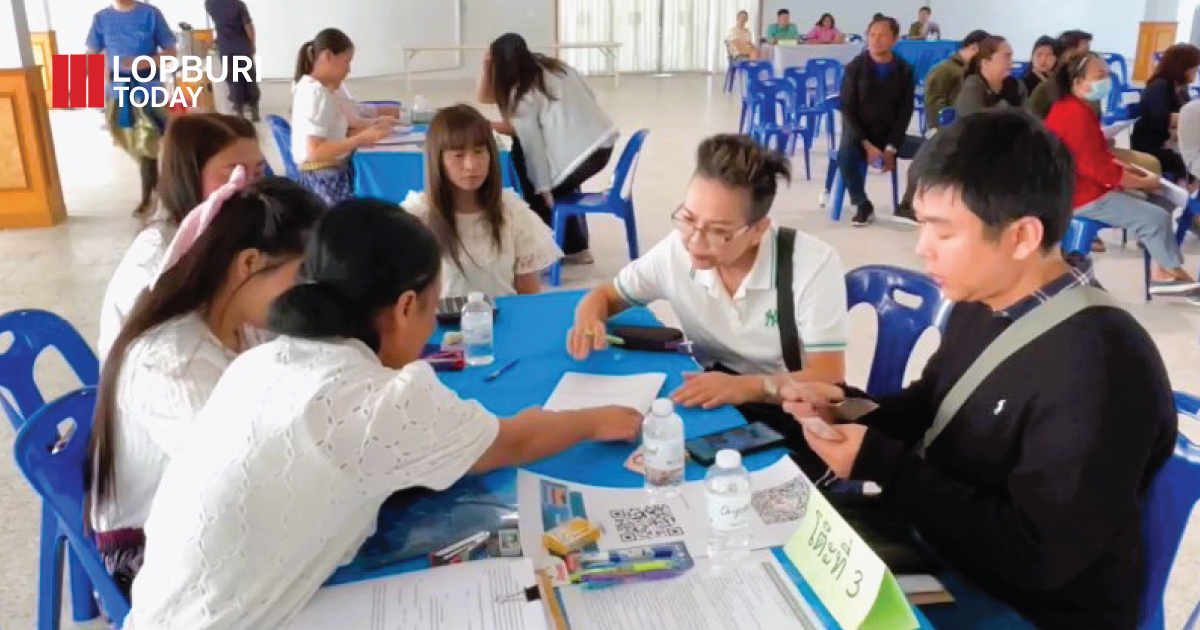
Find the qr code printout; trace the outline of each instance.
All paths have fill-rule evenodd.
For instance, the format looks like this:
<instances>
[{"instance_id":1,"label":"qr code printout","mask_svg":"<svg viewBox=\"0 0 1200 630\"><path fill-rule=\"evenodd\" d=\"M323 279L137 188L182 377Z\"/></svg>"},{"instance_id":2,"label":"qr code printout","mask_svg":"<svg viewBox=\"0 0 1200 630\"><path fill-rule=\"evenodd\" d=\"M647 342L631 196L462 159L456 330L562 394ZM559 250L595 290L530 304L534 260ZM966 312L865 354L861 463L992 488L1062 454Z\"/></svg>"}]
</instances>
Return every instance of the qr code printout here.
<instances>
[{"instance_id":1,"label":"qr code printout","mask_svg":"<svg viewBox=\"0 0 1200 630\"><path fill-rule=\"evenodd\" d=\"M664 504L654 504L646 506L609 510L609 515L613 521L620 541L624 543L683 537L684 533L670 507Z\"/></svg>"},{"instance_id":2,"label":"qr code printout","mask_svg":"<svg viewBox=\"0 0 1200 630\"><path fill-rule=\"evenodd\" d=\"M801 520L806 512L808 500L809 486L802 480L798 478L786 483L770 488L753 492L752 497L752 506L765 525L771 525Z\"/></svg>"}]
</instances>

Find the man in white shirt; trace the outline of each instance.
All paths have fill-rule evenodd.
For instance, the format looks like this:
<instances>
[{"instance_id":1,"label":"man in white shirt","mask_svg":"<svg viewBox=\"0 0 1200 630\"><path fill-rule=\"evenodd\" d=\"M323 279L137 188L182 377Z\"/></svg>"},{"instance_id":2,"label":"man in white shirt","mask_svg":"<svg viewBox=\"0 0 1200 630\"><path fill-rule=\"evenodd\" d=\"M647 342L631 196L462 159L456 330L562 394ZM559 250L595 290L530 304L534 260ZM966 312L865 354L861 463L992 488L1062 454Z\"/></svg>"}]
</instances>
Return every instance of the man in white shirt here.
<instances>
[{"instance_id":1,"label":"man in white shirt","mask_svg":"<svg viewBox=\"0 0 1200 630\"><path fill-rule=\"evenodd\" d=\"M774 225L768 216L779 178L790 179L790 163L779 153L762 148L746 136L720 135L704 140L697 153L697 166L684 201L672 216L675 231L620 272L614 282L596 288L577 307L575 325L568 334L568 350L577 360L606 347L606 320L629 307L666 299L681 320L682 328L709 371L691 376L671 397L680 405L710 408L726 404L742 405L743 414L759 420L745 405L752 403L772 403L769 415L779 409L775 399L783 372L791 372L792 379L837 383L843 381L846 338L846 289L840 258L832 247L813 237ZM779 272L780 254L792 240L791 265ZM777 287L790 288L791 300L780 300ZM799 343L788 346L785 338L789 330L798 336Z\"/></svg>"}]
</instances>

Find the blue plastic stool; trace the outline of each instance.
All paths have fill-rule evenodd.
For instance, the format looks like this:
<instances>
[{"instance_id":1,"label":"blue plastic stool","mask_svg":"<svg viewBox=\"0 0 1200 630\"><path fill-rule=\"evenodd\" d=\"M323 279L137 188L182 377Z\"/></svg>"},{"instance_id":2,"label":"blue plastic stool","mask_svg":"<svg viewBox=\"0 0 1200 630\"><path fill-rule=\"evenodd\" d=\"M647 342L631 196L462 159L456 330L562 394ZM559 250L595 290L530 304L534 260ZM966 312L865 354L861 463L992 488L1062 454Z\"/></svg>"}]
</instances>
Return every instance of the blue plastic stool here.
<instances>
[{"instance_id":1,"label":"blue plastic stool","mask_svg":"<svg viewBox=\"0 0 1200 630\"><path fill-rule=\"evenodd\" d=\"M266 116L272 135L284 164L286 176L294 181L299 181L300 175L298 167L294 161L291 149L291 142L292 136L290 123L282 117L275 115Z\"/></svg>"},{"instance_id":2,"label":"blue plastic stool","mask_svg":"<svg viewBox=\"0 0 1200 630\"><path fill-rule=\"evenodd\" d=\"M40 310L19 310L0 315L0 334L11 333L14 339L8 350L0 355L0 406L18 431L45 403L45 398L34 379L36 359L47 349L54 348L61 354L84 386L95 386L99 379L99 365L96 356L81 335L67 322L53 313ZM59 615L59 605L49 581L56 575L58 563L55 542L61 535L60 523L48 504L43 503L40 528L39 564L38 624L41 629L49 628L49 623ZM83 622L96 618L99 613L92 595L92 585L74 553L68 553L71 576L71 595L73 620Z\"/></svg>"},{"instance_id":3,"label":"blue plastic stool","mask_svg":"<svg viewBox=\"0 0 1200 630\"><path fill-rule=\"evenodd\" d=\"M1086 257L1090 257L1092 244L1101 230L1115 227L1106 223L1082 217L1074 216L1062 243L1063 254L1072 254ZM1144 269L1145 289L1144 296L1146 301L1151 300L1150 287L1150 271L1151 261L1148 249L1144 253Z\"/></svg>"},{"instance_id":4,"label":"blue plastic stool","mask_svg":"<svg viewBox=\"0 0 1200 630\"><path fill-rule=\"evenodd\" d=\"M830 197L827 201L830 205L830 216L833 221L840 221L844 200L846 194L844 182L839 171L836 154L832 154L830 159L829 168L826 179L826 191L832 190ZM900 204L899 195L898 167L891 171L892 193L893 207L898 208ZM869 167L865 161L859 163L860 171L866 176Z\"/></svg>"},{"instance_id":5,"label":"blue plastic stool","mask_svg":"<svg viewBox=\"0 0 1200 630\"><path fill-rule=\"evenodd\" d=\"M639 252L632 187L637 163L648 129L641 129L632 135L626 145L615 169L612 184L606 192L582 193L556 201L553 211L553 229L556 242L561 249L564 243L567 217L591 214L612 214L623 220L625 227L630 261L638 258ZM561 285L561 259L549 269L548 283L553 286Z\"/></svg>"},{"instance_id":6,"label":"blue plastic stool","mask_svg":"<svg viewBox=\"0 0 1200 630\"><path fill-rule=\"evenodd\" d=\"M1178 436L1173 453L1156 475L1150 486L1143 508L1143 516L1148 578L1143 594L1138 630L1165 630L1164 596L1168 577L1177 556L1190 513L1200 498L1200 446L1192 442L1181 432ZM1200 420L1200 398L1176 391L1175 404L1179 414ZM1200 613L1200 596L1193 594L1191 604L1193 611L1183 628L1194 628Z\"/></svg>"},{"instance_id":7,"label":"blue plastic stool","mask_svg":"<svg viewBox=\"0 0 1200 630\"><path fill-rule=\"evenodd\" d=\"M39 611L38 630L57 630L60 625L59 613L63 575L61 560L65 542L71 548L72 568L79 567L78 575L89 577L89 600L93 587L103 603L106 613L119 629L129 611L129 605L108 573L95 547L83 530L84 474L96 396L95 387L88 387L68 394L46 405L23 425L14 442L14 458L18 466L60 525L53 540L52 572L40 576L41 589L47 589L52 609ZM71 579L74 589L77 575L73 572Z\"/></svg>"},{"instance_id":8,"label":"blue plastic stool","mask_svg":"<svg viewBox=\"0 0 1200 630\"><path fill-rule=\"evenodd\" d=\"M883 396L903 390L905 372L913 349L926 329L935 326L942 301L940 289L929 277L919 272L887 265L871 265L855 269L846 274L848 310L860 304L870 304L876 312L878 334L866 390L873 397ZM912 308L894 299L897 292L906 293L920 298L920 304Z\"/></svg>"}]
</instances>

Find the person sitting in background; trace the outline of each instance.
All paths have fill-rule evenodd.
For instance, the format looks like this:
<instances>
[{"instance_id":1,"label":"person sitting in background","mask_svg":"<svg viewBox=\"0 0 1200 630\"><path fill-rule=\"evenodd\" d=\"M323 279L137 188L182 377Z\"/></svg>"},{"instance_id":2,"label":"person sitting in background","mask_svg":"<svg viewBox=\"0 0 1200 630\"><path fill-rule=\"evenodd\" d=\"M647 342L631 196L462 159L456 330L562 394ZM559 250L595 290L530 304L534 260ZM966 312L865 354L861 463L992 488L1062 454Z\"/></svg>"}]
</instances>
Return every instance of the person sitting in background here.
<instances>
[{"instance_id":1,"label":"person sitting in background","mask_svg":"<svg viewBox=\"0 0 1200 630\"><path fill-rule=\"evenodd\" d=\"M828 44L843 43L845 40L845 36L841 31L837 29L834 17L826 12L808 33L805 39L806 43L813 44Z\"/></svg>"},{"instance_id":2,"label":"person sitting in background","mask_svg":"<svg viewBox=\"0 0 1200 630\"><path fill-rule=\"evenodd\" d=\"M846 342L846 296L842 266L836 250L814 237L777 226L769 217L779 180L791 178L788 158L758 145L745 135L717 135L704 140L697 151L697 165L682 203L671 216L675 230L618 274L614 281L591 291L577 306L574 325L567 337L568 353L580 360L607 346L606 323L612 316L634 306L665 299L678 315L684 332L710 371L689 377L685 385L671 395L678 404L709 408L727 404L741 405L772 401L776 374L797 368L796 378L833 383L844 378L844 353ZM780 307L778 265L791 240L792 319ZM785 356L782 335L793 329L803 344L795 350L800 356ZM760 408L747 408L746 412L758 416Z\"/></svg>"},{"instance_id":3,"label":"person sitting in background","mask_svg":"<svg viewBox=\"0 0 1200 630\"><path fill-rule=\"evenodd\" d=\"M768 44L776 44L781 41L790 41L794 42L799 40L800 36L797 26L790 22L790 10L783 8L777 12L777 21L768 27L766 39Z\"/></svg>"},{"instance_id":4,"label":"person sitting in background","mask_svg":"<svg viewBox=\"0 0 1200 630\"><path fill-rule=\"evenodd\" d=\"M302 265L305 282L288 290L270 305L269 324L280 337L235 359L213 391L184 452L171 460L147 520L145 564L134 583L129 626L142 629L235 630L286 628L339 566L351 560L375 527L381 506L392 493L412 487L443 491L463 477L534 462L586 441L632 441L640 433L641 413L620 406L556 412L533 408L503 422L477 402L461 400L420 356L437 324L442 259L436 237L417 219L388 201L356 198L331 209L319 223Z\"/></svg>"},{"instance_id":5,"label":"person sitting in background","mask_svg":"<svg viewBox=\"0 0 1200 630\"><path fill-rule=\"evenodd\" d=\"M967 116L985 109L1000 106L1024 108L1026 99L1023 82L1011 76L1013 51L1010 45L1002 36L989 36L980 43L978 54L973 57L967 67L964 80L954 105L957 116Z\"/></svg>"},{"instance_id":6,"label":"person sitting in background","mask_svg":"<svg viewBox=\"0 0 1200 630\"><path fill-rule=\"evenodd\" d=\"M735 26L731 28L730 32L725 41L730 56L735 62L758 59L758 52L754 42L752 33L747 26L749 18L749 13L743 9L737 13Z\"/></svg>"},{"instance_id":7,"label":"person sitting in background","mask_svg":"<svg viewBox=\"0 0 1200 630\"><path fill-rule=\"evenodd\" d=\"M163 269L149 293L140 299L114 343L102 371L89 453L90 529L95 532L100 555L125 595L141 565L145 537L142 531L160 480L171 460L189 448L188 430L198 424L198 414L234 357L261 341L257 332L265 328L268 304L294 283L310 230L326 207L321 200L300 185L281 178L266 179L238 192L246 179L240 166L225 184L185 219L165 255Z\"/></svg>"},{"instance_id":8,"label":"person sitting in background","mask_svg":"<svg viewBox=\"0 0 1200 630\"><path fill-rule=\"evenodd\" d=\"M1175 239L1171 218L1176 205L1164 197L1154 194L1161 186L1159 176L1132 169L1117 161L1102 132L1099 119L1087 101L1103 100L1112 86L1107 63L1094 53L1086 53L1060 69L1057 79L1062 97L1055 104L1046 120L1047 127L1060 137L1070 150L1076 164L1075 215L1129 230L1145 246L1153 261L1149 291L1155 295L1179 295L1191 293L1200 286L1183 268L1183 259ZM1147 201L1126 191L1140 191L1149 196Z\"/></svg>"},{"instance_id":9,"label":"person sitting in background","mask_svg":"<svg viewBox=\"0 0 1200 630\"><path fill-rule=\"evenodd\" d=\"M1070 30L1062 33L1058 39L1058 65L1056 71L1083 55L1091 51L1092 34L1079 30ZM1043 81L1029 95L1028 103L1031 112L1040 118L1045 119L1050 110L1063 94L1059 92L1058 80L1052 81ZM1098 116L1101 112L1102 103L1095 103L1095 110Z\"/></svg>"},{"instance_id":10,"label":"person sitting in background","mask_svg":"<svg viewBox=\"0 0 1200 630\"><path fill-rule=\"evenodd\" d=\"M1130 139L1131 149L1155 156L1161 164L1163 176L1175 182L1185 182L1188 177L1188 170L1179 152L1171 146L1174 133L1177 129L1180 109L1191 99L1187 87L1196 80L1197 71L1200 67L1200 49L1190 44L1177 44L1168 48L1143 89L1140 99L1140 116L1134 124Z\"/></svg>"},{"instance_id":11,"label":"person sitting in background","mask_svg":"<svg viewBox=\"0 0 1200 630\"><path fill-rule=\"evenodd\" d=\"M917 21L911 24L907 35L907 39L918 40L926 40L940 38L940 26L935 22L931 21L931 9L927 6L923 6L919 9Z\"/></svg>"},{"instance_id":12,"label":"person sitting in background","mask_svg":"<svg viewBox=\"0 0 1200 630\"><path fill-rule=\"evenodd\" d=\"M159 207L147 220L122 258L105 291L100 312L98 354L102 363L138 300L150 287L159 273L163 255L184 218L229 179L231 173L238 166L243 167L248 184L261 178L265 162L259 146L255 127L245 119L219 114L198 113L179 116L168 126L161 148L161 172L156 195Z\"/></svg>"},{"instance_id":13,"label":"person sitting in background","mask_svg":"<svg viewBox=\"0 0 1200 630\"><path fill-rule=\"evenodd\" d=\"M1182 158L1191 177L1195 179L1200 179L1200 100L1191 100L1181 108L1178 118L1178 142Z\"/></svg>"},{"instance_id":14,"label":"person sitting in background","mask_svg":"<svg viewBox=\"0 0 1200 630\"><path fill-rule=\"evenodd\" d=\"M353 150L373 144L391 135L396 121L389 117L370 119L362 117L358 107L344 90L354 52L354 45L346 33L334 28L320 31L315 38L300 47L294 77L292 105L292 156L300 171L300 182L316 193L330 205L354 196L353 170L349 159Z\"/></svg>"},{"instance_id":15,"label":"person sitting in background","mask_svg":"<svg viewBox=\"0 0 1200 630\"><path fill-rule=\"evenodd\" d=\"M425 143L426 190L422 192L411 192L400 206L425 222L440 242L443 261L441 279L443 296L466 296L473 292L481 292L492 297L537 293L541 290L540 273L562 257L551 230L518 194L503 187L500 156L490 123L480 112L467 105L454 105L440 110L430 123Z\"/></svg>"},{"instance_id":16,"label":"person sitting in background","mask_svg":"<svg viewBox=\"0 0 1200 630\"><path fill-rule=\"evenodd\" d=\"M842 478L876 482L883 488L879 508L911 521L937 553L983 591L1042 629L1129 630L1137 626L1146 569L1143 506L1150 483L1173 451L1179 429L1169 378L1155 342L1134 316L1114 304L1096 284L1087 258L1074 267L1062 257L1060 245L1071 221L1073 170L1068 149L1027 113L1005 109L967 116L932 138L916 164L920 190L916 202L922 225L916 251L948 300L955 302L940 345L918 379L898 394L831 409L829 405L864 396L847 388L816 385L784 387L785 405L798 419L812 417L814 405L852 423L830 426L841 441L828 440L806 429L805 440ZM1025 325L1034 335L968 390L968 369L1012 339L1005 331ZM979 628L978 611L963 605L923 608L936 628ZM1047 330L1045 308L1059 298L1091 304ZM849 416L845 410L875 406L864 415Z\"/></svg>"},{"instance_id":17,"label":"person sitting in background","mask_svg":"<svg viewBox=\"0 0 1200 630\"><path fill-rule=\"evenodd\" d=\"M583 185L607 166L620 133L612 119L603 109L582 75L575 69L555 58L533 53L521 35L509 33L494 40L484 58L477 94L479 102L496 105L504 120L493 124L494 130L512 137L511 156L525 200L548 226L553 226L554 200L578 193ZM593 263L584 216L568 217L562 240L566 263L587 264Z\"/></svg>"},{"instance_id":18,"label":"person sitting in background","mask_svg":"<svg viewBox=\"0 0 1200 630\"><path fill-rule=\"evenodd\" d=\"M953 106L960 90L966 67L978 53L980 43L990 35L987 31L977 29L969 33L962 41L959 49L948 58L932 67L925 77L924 88L926 124L928 129L935 130L940 128L940 112L944 109ZM909 205L912 199L908 199Z\"/></svg>"},{"instance_id":19,"label":"person sitting in background","mask_svg":"<svg viewBox=\"0 0 1200 630\"><path fill-rule=\"evenodd\" d=\"M1048 36L1041 36L1036 41L1032 49L1030 64L1026 72L1021 79L1027 95L1032 95L1034 91L1042 82L1052 78L1057 61L1058 41Z\"/></svg>"},{"instance_id":20,"label":"person sitting in background","mask_svg":"<svg viewBox=\"0 0 1200 630\"><path fill-rule=\"evenodd\" d=\"M862 164L877 165L886 173L895 168L897 158L911 159L920 147L920 139L906 134L914 109L914 71L912 66L892 52L899 34L899 24L892 18L886 16L873 22L869 27L867 49L847 65L841 90L842 118L845 126L836 158L839 170L852 204L858 207L851 224L861 228L874 222L874 208L865 191L865 175L860 169Z\"/></svg>"}]
</instances>

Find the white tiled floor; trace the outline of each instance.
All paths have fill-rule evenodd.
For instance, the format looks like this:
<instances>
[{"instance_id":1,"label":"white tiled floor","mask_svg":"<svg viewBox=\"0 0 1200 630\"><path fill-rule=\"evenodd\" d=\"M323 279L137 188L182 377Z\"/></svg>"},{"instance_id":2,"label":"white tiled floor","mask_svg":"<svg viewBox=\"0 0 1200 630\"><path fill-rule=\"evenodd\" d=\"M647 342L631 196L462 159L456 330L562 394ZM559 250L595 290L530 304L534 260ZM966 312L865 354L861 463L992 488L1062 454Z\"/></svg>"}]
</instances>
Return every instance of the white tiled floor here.
<instances>
[{"instance_id":1,"label":"white tiled floor","mask_svg":"<svg viewBox=\"0 0 1200 630\"><path fill-rule=\"evenodd\" d=\"M54 112L52 122L70 219L56 229L0 232L0 313L17 308L46 308L67 317L92 341L97 333L99 303L108 278L138 226L128 215L138 197L137 171L131 161L110 145L97 112ZM621 90L613 89L611 80L593 81L595 89L626 135L641 127L651 129L637 175L635 196L643 248L663 237L670 228L668 216L679 200L689 177L696 145L706 135L736 128L739 100L720 91L720 77L627 78ZM38 503L10 460L11 428L3 422L0 435L0 565L6 569L0 584L0 628L30 628L33 622ZM1110 243L1110 253L1097 256L1099 276L1154 335L1177 389L1200 392L1200 308L1166 302L1141 303L1141 259L1137 249ZM883 222L862 231L831 222L816 203L828 157L820 146L813 154L813 181L804 181L802 157L796 160L797 180L777 201L773 214L779 222L813 233L838 247L847 269L874 262L918 268L911 230ZM625 261L624 239L615 221L592 219L593 248L598 264L589 268L569 268L564 277L570 286L587 286L612 276ZM1192 526L1181 563L1171 578L1172 601L1196 600L1200 587L1200 527ZM856 311L852 317L851 380L860 383L868 372L875 327L868 313ZM418 84L431 103L448 103L471 98L471 84L464 82ZM353 81L354 92L361 98L396 98L403 86L399 79ZM289 95L286 84L265 85L264 112L286 113ZM51 357L44 368L46 388L62 393L72 383ZM890 206L886 178L873 176L869 188L884 215ZM1190 270L1200 265L1200 247L1191 239L1186 248ZM1185 613L1177 603L1170 610L1167 628L1179 628ZM918 369L932 348L933 338L919 347L912 369ZM1187 427L1194 439L1200 441L1200 429ZM268 130L263 126L264 145L270 145Z\"/></svg>"}]
</instances>

